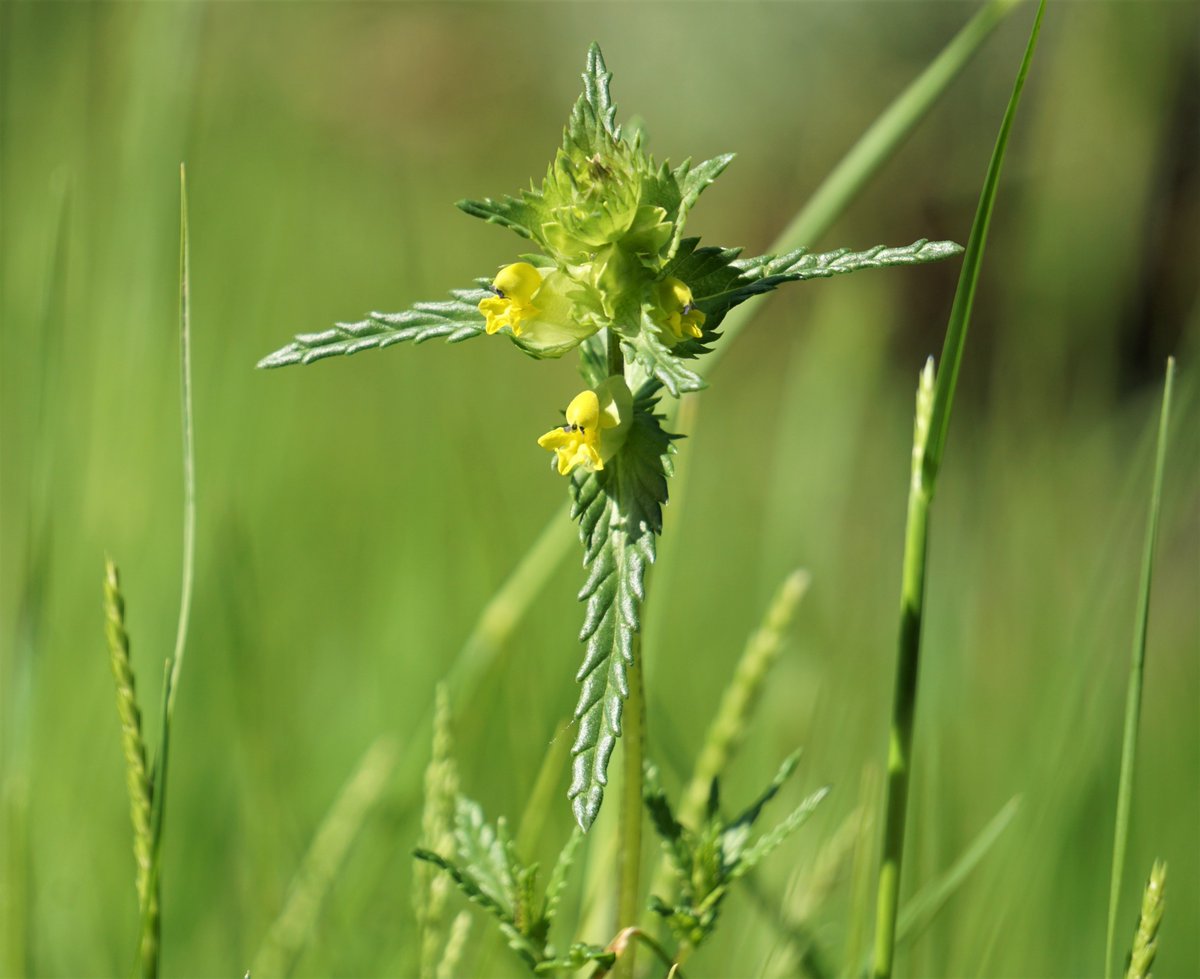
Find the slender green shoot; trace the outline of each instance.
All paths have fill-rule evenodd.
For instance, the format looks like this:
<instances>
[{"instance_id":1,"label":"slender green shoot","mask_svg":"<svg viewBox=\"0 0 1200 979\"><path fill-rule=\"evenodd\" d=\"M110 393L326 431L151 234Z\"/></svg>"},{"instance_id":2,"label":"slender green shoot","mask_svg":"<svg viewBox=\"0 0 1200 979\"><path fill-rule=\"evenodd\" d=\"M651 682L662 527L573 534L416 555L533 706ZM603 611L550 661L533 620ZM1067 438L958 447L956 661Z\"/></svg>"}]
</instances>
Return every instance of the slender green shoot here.
<instances>
[{"instance_id":1,"label":"slender green shoot","mask_svg":"<svg viewBox=\"0 0 1200 979\"><path fill-rule=\"evenodd\" d=\"M642 910L640 876L642 852L643 791L645 748L645 700L640 636L635 636L633 646L633 661L627 669L629 693L623 714L623 764L619 827L619 864L617 910L619 925L624 928L637 926ZM625 955L618 957L618 975L633 976L635 949L631 945Z\"/></svg>"},{"instance_id":2,"label":"slender green shoot","mask_svg":"<svg viewBox=\"0 0 1200 979\"><path fill-rule=\"evenodd\" d=\"M1020 807L1020 796L1009 800L984 827L967 848L943 874L922 888L906 903L898 918L897 944L905 944L916 939L933 921L996 843L1015 817Z\"/></svg>"},{"instance_id":3,"label":"slender green shoot","mask_svg":"<svg viewBox=\"0 0 1200 979\"><path fill-rule=\"evenodd\" d=\"M809 587L810 577L804 570L795 570L785 579L772 599L762 623L749 639L701 748L692 777L680 800L679 819L686 825L698 825L707 804L713 780L723 775L730 760L744 738L751 716L762 692L768 672L777 660L791 625L797 606Z\"/></svg>"},{"instance_id":4,"label":"slender green shoot","mask_svg":"<svg viewBox=\"0 0 1200 979\"><path fill-rule=\"evenodd\" d=\"M1167 867L1163 861L1156 859L1144 891L1142 906L1126 973L1126 979L1150 979L1150 973L1157 951L1158 934L1165 908L1165 883Z\"/></svg>"},{"instance_id":5,"label":"slender green shoot","mask_svg":"<svg viewBox=\"0 0 1200 979\"><path fill-rule=\"evenodd\" d=\"M913 455L906 526L897 668L889 743L882 861L878 883L873 974L881 979L891 976L893 968L899 893L905 838L924 596L929 513L946 437L955 388L1007 142L1038 38L1046 1L1041 0L989 165L967 245L943 349L941 367L934 382L933 361L927 363L918 388Z\"/></svg>"},{"instance_id":6,"label":"slender green shoot","mask_svg":"<svg viewBox=\"0 0 1200 979\"><path fill-rule=\"evenodd\" d=\"M1109 979L1115 974L1113 961L1117 915L1129 833L1145 664L1145 658L1153 564L1161 499L1175 365L1174 357L1167 359L1164 389L1158 427L1157 444L1147 526L1141 567L1140 582L1126 703L1110 884L1105 962L1105 977Z\"/></svg>"},{"instance_id":7,"label":"slender green shoot","mask_svg":"<svg viewBox=\"0 0 1200 979\"><path fill-rule=\"evenodd\" d=\"M196 510L193 418L191 377L189 240L187 190L185 165L180 163L180 261L179 272L180 292L179 305L181 398L183 449L184 505L182 572L180 606L169 687L168 712L172 714L186 646L194 579Z\"/></svg>"},{"instance_id":8,"label":"slender green shoot","mask_svg":"<svg viewBox=\"0 0 1200 979\"><path fill-rule=\"evenodd\" d=\"M879 116L821 183L805 205L769 247L768 253L781 254L795 248L814 245L857 197L870 180L895 153L982 46L995 28L1018 4L1018 0L991 0L959 32L917 78L913 80ZM722 340L695 368L702 378L707 378L728 349L733 338L745 328L762 305L755 303L740 306L730 311L722 322Z\"/></svg>"},{"instance_id":9,"label":"slender green shoot","mask_svg":"<svg viewBox=\"0 0 1200 979\"><path fill-rule=\"evenodd\" d=\"M360 834L364 823L379 799L392 773L397 753L397 745L387 737L378 740L369 747L353 774L324 818L291 884L283 907L271 927L250 971L252 976L284 976L292 974L299 957L310 941L324 901L345 861L351 845Z\"/></svg>"}]
</instances>

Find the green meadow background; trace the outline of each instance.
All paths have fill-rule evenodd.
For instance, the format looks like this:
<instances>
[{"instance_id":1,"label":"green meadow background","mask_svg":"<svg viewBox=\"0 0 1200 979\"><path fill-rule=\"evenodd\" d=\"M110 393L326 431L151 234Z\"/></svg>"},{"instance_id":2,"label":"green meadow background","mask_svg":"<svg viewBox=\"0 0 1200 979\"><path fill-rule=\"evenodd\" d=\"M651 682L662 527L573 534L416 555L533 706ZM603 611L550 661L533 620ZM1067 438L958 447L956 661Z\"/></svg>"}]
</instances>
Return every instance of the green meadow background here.
<instances>
[{"instance_id":1,"label":"green meadow background","mask_svg":"<svg viewBox=\"0 0 1200 979\"><path fill-rule=\"evenodd\" d=\"M601 42L622 119L641 118L658 157L739 156L693 212L689 232L761 253L867 126L977 9L967 3L5 3L0 6L0 418L3 860L0 973L13 976L127 975L134 960L137 913L123 762L100 604L104 555L121 566L140 694L154 745L162 663L172 648L179 597L181 498L178 344L178 163L189 176L198 538L193 622L175 715L163 874L165 975L242 976L265 938L316 828L370 744L391 736L398 761L329 892L294 971L303 976L413 975L417 964L411 887L431 705L482 611L567 494L535 441L580 386L571 362L532 362L500 338L388 350L269 373L253 365L296 333L445 295L526 250L511 234L458 213L454 200L512 192L543 172L577 91L587 43ZM1016 819L934 923L900 952L898 972L912 976L1083 976L1101 973L1122 717L1164 358L1180 360L1150 619L1142 736L1117 944L1126 948L1152 858L1170 863L1157 977L1200 975L1200 306L1200 54L1195 3L1051 3L1006 163L934 514L905 895L939 877L1010 798L1021 797ZM767 300L715 372L684 442L647 612L648 748L673 792L685 777L742 647L783 577L803 567L813 580L722 796L737 808L801 745L803 764L766 820L828 782L830 799L757 876L759 900L735 891L715 939L689 962L689 976L791 974L777 917L806 920L830 962L841 963L861 914L846 867L815 888L813 870L885 764L915 381L926 355L939 352L958 261L789 286ZM574 547L476 681L451 691L463 792L518 824L547 752L575 704L581 571ZM910 138L814 248L965 237L1033 10L1007 19ZM463 974L516 976L523 969L478 916ZM552 803L532 855L549 863L570 830L565 761L556 761ZM609 811L573 880L563 921L574 919L586 878L610 889Z\"/></svg>"}]
</instances>

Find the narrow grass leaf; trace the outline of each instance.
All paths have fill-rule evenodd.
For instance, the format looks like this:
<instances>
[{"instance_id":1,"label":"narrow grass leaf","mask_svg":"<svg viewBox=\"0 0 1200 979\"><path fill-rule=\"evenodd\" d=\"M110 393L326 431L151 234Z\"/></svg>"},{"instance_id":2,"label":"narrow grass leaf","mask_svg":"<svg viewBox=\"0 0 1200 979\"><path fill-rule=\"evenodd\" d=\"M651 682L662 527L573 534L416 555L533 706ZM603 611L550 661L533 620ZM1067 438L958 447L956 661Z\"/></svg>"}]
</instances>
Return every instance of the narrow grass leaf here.
<instances>
[{"instance_id":1,"label":"narrow grass leaf","mask_svg":"<svg viewBox=\"0 0 1200 979\"><path fill-rule=\"evenodd\" d=\"M272 925L251 969L253 976L291 976L302 953L312 939L325 900L344 864L353 842L360 836L363 826L386 786L395 764L398 746L389 738L381 738L370 746L321 823L290 885L283 907Z\"/></svg>"},{"instance_id":2,"label":"narrow grass leaf","mask_svg":"<svg viewBox=\"0 0 1200 979\"><path fill-rule=\"evenodd\" d=\"M799 603L809 587L810 577L806 571L796 570L783 581L770 603L762 624L749 639L715 715L698 756L692 776L680 802L680 818L685 824L695 825L701 817L712 781L722 776L742 741L765 684L767 675L779 656Z\"/></svg>"},{"instance_id":3,"label":"narrow grass leaf","mask_svg":"<svg viewBox=\"0 0 1200 979\"><path fill-rule=\"evenodd\" d=\"M902 944L913 941L929 926L996 843L1012 821L1020 807L1020 797L1014 797L1002 807L945 873L925 886L907 902L900 914L897 929L897 943Z\"/></svg>"},{"instance_id":4,"label":"narrow grass leaf","mask_svg":"<svg viewBox=\"0 0 1200 979\"><path fill-rule=\"evenodd\" d=\"M734 869L730 872L729 879L736 880L752 870L768 855L790 836L798 828L805 823L828 794L830 790L827 785L817 790L810 795L780 823L744 851Z\"/></svg>"},{"instance_id":5,"label":"narrow grass leaf","mask_svg":"<svg viewBox=\"0 0 1200 979\"><path fill-rule=\"evenodd\" d=\"M424 778L425 798L422 814L422 847L435 852L448 852L454 845L454 823L455 803L459 790L459 776L453 756L453 739L448 696L444 686L438 685L435 696L435 714L432 755ZM447 941L446 903L449 887L445 878L437 874L426 863L418 863L414 868L414 904L419 936L420 975L432 979L440 961L445 959L444 947Z\"/></svg>"},{"instance_id":6,"label":"narrow grass leaf","mask_svg":"<svg viewBox=\"0 0 1200 979\"><path fill-rule=\"evenodd\" d=\"M1040 1L1024 57L1018 72L989 164L965 252L939 364L926 459L927 480L932 487L943 454L951 410L992 215L999 185L999 179L1012 127L1038 38L1045 8L1045 0Z\"/></svg>"},{"instance_id":7,"label":"narrow grass leaf","mask_svg":"<svg viewBox=\"0 0 1200 979\"><path fill-rule=\"evenodd\" d=\"M1146 533L1141 568L1138 602L1131 654L1131 660L1124 721L1120 776L1117 800L1108 912L1105 969L1106 978L1112 976L1116 925L1124 865L1130 829L1130 819L1137 752L1153 567L1163 483L1175 365L1174 357L1168 358L1158 428L1157 443Z\"/></svg>"},{"instance_id":8,"label":"narrow grass leaf","mask_svg":"<svg viewBox=\"0 0 1200 979\"><path fill-rule=\"evenodd\" d=\"M942 364L934 381L930 363L922 373L918 391L902 576L901 609L893 705L888 752L888 777L883 828L883 855L878 881L873 974L879 979L890 977L893 969L899 892L906 830L908 793L912 764L912 741L918 686L920 646L924 606L929 512L940 464L958 372L1008 138L1035 49L1045 8L1045 0L1041 0L992 154L969 237L945 339Z\"/></svg>"},{"instance_id":9,"label":"narrow grass leaf","mask_svg":"<svg viewBox=\"0 0 1200 979\"><path fill-rule=\"evenodd\" d=\"M451 925L448 937L440 960L435 973L436 979L454 979L461 974L460 964L470 929L471 920L468 911L461 911L455 917Z\"/></svg>"},{"instance_id":10,"label":"narrow grass leaf","mask_svg":"<svg viewBox=\"0 0 1200 979\"><path fill-rule=\"evenodd\" d=\"M1019 0L990 0L960 31L928 66L883 111L816 189L805 205L776 239L769 251L780 253L803 246L811 246L824 235L880 169L896 152L954 81L1002 20L1019 5ZM704 363L698 372L704 377L708 377L727 351L731 340L745 328L756 313L758 305L740 307L726 318L723 329L725 340Z\"/></svg>"}]
</instances>

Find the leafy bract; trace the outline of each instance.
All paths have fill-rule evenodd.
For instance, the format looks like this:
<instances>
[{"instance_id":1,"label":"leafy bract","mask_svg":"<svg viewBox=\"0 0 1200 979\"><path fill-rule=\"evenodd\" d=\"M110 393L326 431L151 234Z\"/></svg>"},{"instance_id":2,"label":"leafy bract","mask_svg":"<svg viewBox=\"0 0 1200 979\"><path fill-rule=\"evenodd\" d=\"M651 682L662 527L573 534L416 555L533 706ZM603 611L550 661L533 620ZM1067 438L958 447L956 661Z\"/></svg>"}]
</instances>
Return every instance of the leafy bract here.
<instances>
[{"instance_id":1,"label":"leafy bract","mask_svg":"<svg viewBox=\"0 0 1200 979\"><path fill-rule=\"evenodd\" d=\"M777 793L798 764L799 752L789 757L760 797L732 821L725 821L720 812L718 782L713 782L705 819L701 825L689 828L678 821L652 766L647 767L643 798L652 824L662 841L668 864L676 879L678 897L671 904L652 896L650 908L665 919L678 939L696 947L712 933L723 901L733 883L748 873L808 818L829 792L824 787L809 795L777 826L752 842L751 830L765 806Z\"/></svg>"},{"instance_id":2,"label":"leafy bract","mask_svg":"<svg viewBox=\"0 0 1200 979\"><path fill-rule=\"evenodd\" d=\"M910 245L891 247L880 245L858 252L845 248L818 254L800 248L779 256L766 255L741 259L739 249L700 246L698 237L683 239L677 253L662 273L680 279L690 287L696 304L706 315L702 338L683 341L670 349L673 356L687 358L702 355L718 337L718 327L727 312L751 297L769 292L785 283L832 276L861 270L933 262L961 254L962 247L953 242L919 239Z\"/></svg>"},{"instance_id":3,"label":"leafy bract","mask_svg":"<svg viewBox=\"0 0 1200 979\"><path fill-rule=\"evenodd\" d=\"M455 836L457 860L424 848L414 850L414 856L444 871L466 898L487 912L496 921L510 948L533 970L543 963L554 961L556 953L548 938L581 836L577 831L573 833L558 858L543 899L539 903L536 891L537 864L524 864L518 856L502 818L493 826L486 821L478 804L459 795L456 803Z\"/></svg>"},{"instance_id":4,"label":"leafy bract","mask_svg":"<svg viewBox=\"0 0 1200 979\"><path fill-rule=\"evenodd\" d=\"M308 364L331 356L350 355L366 349L379 349L406 341L418 343L441 337L454 344L484 333L484 317L478 308L479 301L493 294L487 288L487 280L479 279L475 289L453 290L451 301L418 303L401 313L370 313L366 319L353 323L340 323L320 333L298 334L291 343L261 359L256 367L272 368L295 364Z\"/></svg>"},{"instance_id":5,"label":"leafy bract","mask_svg":"<svg viewBox=\"0 0 1200 979\"><path fill-rule=\"evenodd\" d=\"M573 769L569 794L576 820L585 831L597 816L603 797L609 759L621 730L623 702L628 693L627 668L633 663L647 568L655 559L655 536L662 531L662 505L667 501L667 477L672 436L664 431L655 412L658 383L647 383L636 392L631 430L620 452L600 471L573 476L573 517L578 520L588 578L578 597L587 604L581 639L586 645L584 661L576 675L582 686L575 716L580 728L572 749Z\"/></svg>"}]
</instances>

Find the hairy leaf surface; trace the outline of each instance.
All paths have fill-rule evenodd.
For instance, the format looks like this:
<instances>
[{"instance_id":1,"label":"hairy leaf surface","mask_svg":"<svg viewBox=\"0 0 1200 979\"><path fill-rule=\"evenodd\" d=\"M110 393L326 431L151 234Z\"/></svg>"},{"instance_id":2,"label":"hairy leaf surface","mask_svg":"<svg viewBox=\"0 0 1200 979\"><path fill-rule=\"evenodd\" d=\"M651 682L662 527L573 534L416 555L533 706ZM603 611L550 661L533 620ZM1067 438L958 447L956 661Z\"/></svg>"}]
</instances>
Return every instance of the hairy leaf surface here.
<instances>
[{"instance_id":1,"label":"hairy leaf surface","mask_svg":"<svg viewBox=\"0 0 1200 979\"><path fill-rule=\"evenodd\" d=\"M639 630L646 571L655 558L655 536L662 531L661 509L667 498L668 455L672 437L663 430L654 412L658 384L650 381L636 395L631 430L621 451L600 471L572 478L573 516L579 521L588 578L578 597L587 604L581 639L586 645L584 661L576 676L582 685L575 716L580 728L571 752L574 758L569 796L577 822L585 831L593 823L603 799L608 763L620 733L623 702L628 693L627 670L635 654L635 637Z\"/></svg>"},{"instance_id":2,"label":"hairy leaf surface","mask_svg":"<svg viewBox=\"0 0 1200 979\"><path fill-rule=\"evenodd\" d=\"M293 342L263 358L256 366L260 368L273 368L295 364L308 364L328 357L353 354L366 349L381 349L407 340L417 344L441 337L452 343L461 342L484 333L485 318L478 308L479 301L493 294L487 288L488 280L479 279L475 289L453 290L451 301L418 303L401 313L370 313L366 319L355 323L340 323L322 332L296 335Z\"/></svg>"},{"instance_id":3,"label":"hairy leaf surface","mask_svg":"<svg viewBox=\"0 0 1200 979\"><path fill-rule=\"evenodd\" d=\"M907 246L891 247L878 245L858 253L845 248L823 253L813 253L800 249L778 256L765 255L752 258L739 258L740 250L701 246L697 238L683 239L674 259L663 273L681 279L692 291L695 303L706 315L702 338L677 344L671 351L676 357L694 357L703 354L718 336L718 328L727 311L754 296L768 292L785 283L832 276L861 270L928 263L959 255L963 249L954 242L920 239Z\"/></svg>"}]
</instances>

